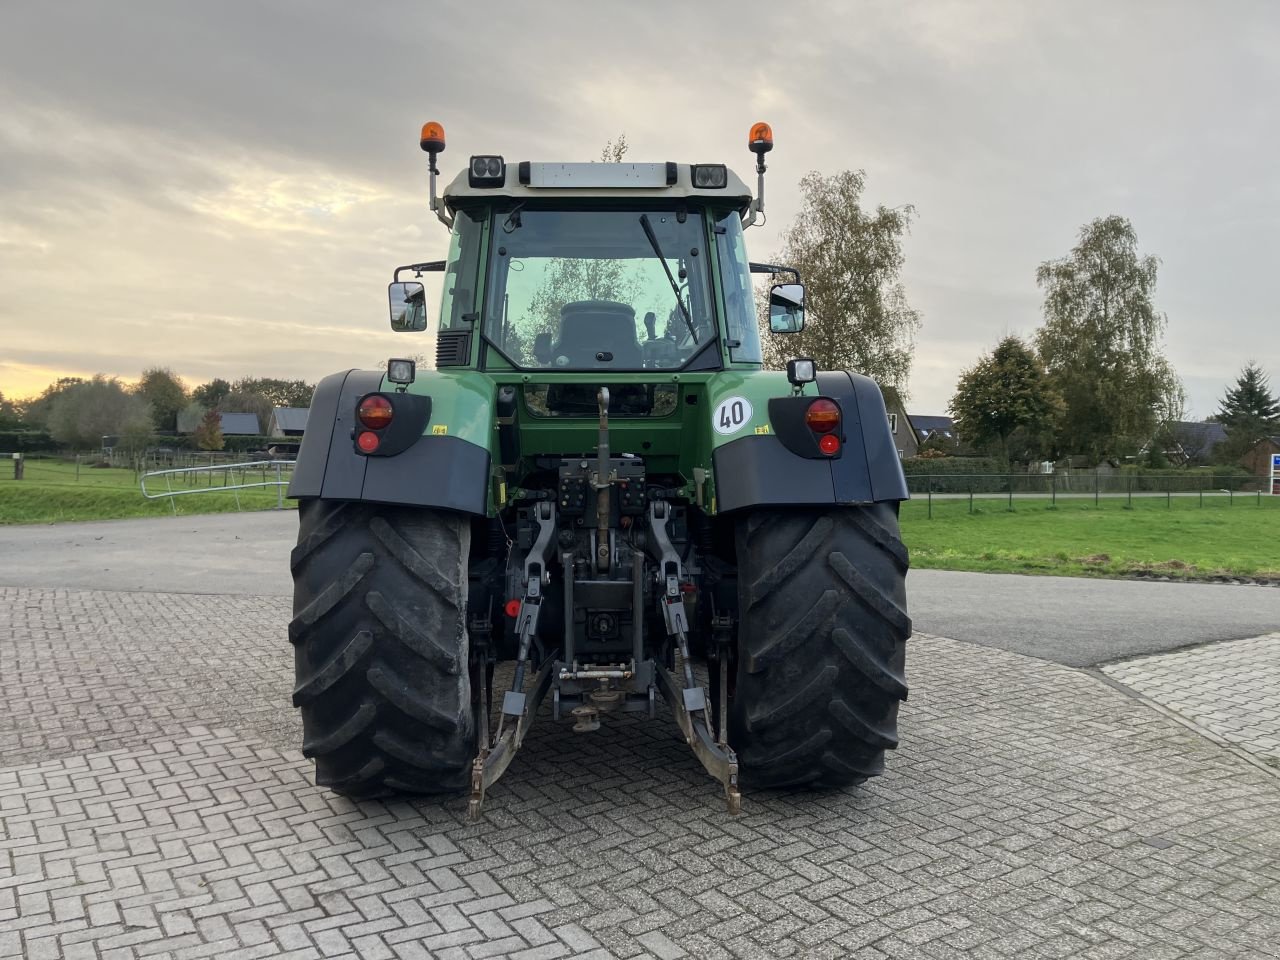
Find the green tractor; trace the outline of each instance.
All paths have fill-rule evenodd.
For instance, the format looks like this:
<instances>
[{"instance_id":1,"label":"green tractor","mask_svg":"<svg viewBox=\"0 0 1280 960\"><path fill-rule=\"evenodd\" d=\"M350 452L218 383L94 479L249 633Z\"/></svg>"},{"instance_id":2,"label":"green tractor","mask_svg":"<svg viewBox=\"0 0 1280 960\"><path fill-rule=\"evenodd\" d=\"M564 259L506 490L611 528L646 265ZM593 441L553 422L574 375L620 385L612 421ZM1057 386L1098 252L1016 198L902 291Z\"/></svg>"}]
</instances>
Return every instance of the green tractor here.
<instances>
[{"instance_id":1,"label":"green tractor","mask_svg":"<svg viewBox=\"0 0 1280 960\"><path fill-rule=\"evenodd\" d=\"M794 269L749 261L743 231L761 215L769 125L756 124L748 137L758 176L757 198L724 164L518 162L481 154L437 197L437 156L446 146L442 127L431 122L420 140L429 157L431 207L452 232L447 259L399 267L390 286L391 327L409 333L427 329L424 273L444 274L433 371L391 358L385 371L350 370L327 377L316 389L289 496L299 501L300 533L292 558L297 705L318 783L353 798L393 793L469 792L471 817L478 817L486 791L511 764L541 706L585 736L624 712L657 716L660 697L704 768L723 785L730 812L740 809L740 787L842 787L882 773L884 750L896 747L898 703L905 699L906 555L896 515L908 495L881 392L871 379L796 358L783 373L763 370L752 273L773 274L768 321L772 332L798 332L804 323L804 290Z\"/></svg>"}]
</instances>

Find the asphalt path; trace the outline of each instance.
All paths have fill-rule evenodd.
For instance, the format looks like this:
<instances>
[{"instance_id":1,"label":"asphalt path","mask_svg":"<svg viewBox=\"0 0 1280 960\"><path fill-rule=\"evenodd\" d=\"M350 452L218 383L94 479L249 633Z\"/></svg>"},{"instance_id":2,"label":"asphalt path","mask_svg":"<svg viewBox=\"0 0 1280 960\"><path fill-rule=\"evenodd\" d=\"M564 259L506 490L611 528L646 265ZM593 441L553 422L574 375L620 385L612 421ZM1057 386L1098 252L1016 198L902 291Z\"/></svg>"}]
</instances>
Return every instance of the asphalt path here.
<instances>
[{"instance_id":1,"label":"asphalt path","mask_svg":"<svg viewBox=\"0 0 1280 960\"><path fill-rule=\"evenodd\" d=\"M1089 579L915 570L908 578L909 609L917 631L989 646L1077 667L1207 642L1250 637L1280 630L1280 587ZM289 596L292 591L287 558L296 538L297 513L285 511L43 525L0 527L0 586L252 596Z\"/></svg>"}]
</instances>

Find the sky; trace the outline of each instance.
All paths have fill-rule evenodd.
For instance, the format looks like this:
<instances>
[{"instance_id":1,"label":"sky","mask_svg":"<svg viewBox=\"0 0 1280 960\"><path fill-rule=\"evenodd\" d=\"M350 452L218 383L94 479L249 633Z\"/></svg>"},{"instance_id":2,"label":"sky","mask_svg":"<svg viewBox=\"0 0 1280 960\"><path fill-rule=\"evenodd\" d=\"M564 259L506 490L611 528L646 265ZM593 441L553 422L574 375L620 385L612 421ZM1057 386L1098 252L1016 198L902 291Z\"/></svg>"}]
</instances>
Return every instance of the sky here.
<instances>
[{"instance_id":1,"label":"sky","mask_svg":"<svg viewBox=\"0 0 1280 960\"><path fill-rule=\"evenodd\" d=\"M746 233L753 259L770 258L798 207L797 181L808 171L866 170L868 203L916 207L903 278L909 301L921 314L907 408L922 415L943 413L960 373L1006 334L1032 335L1042 318L1035 266L1066 254L1089 219L1118 213L1133 220L1141 251L1161 259L1156 306L1167 315L1166 353L1185 382L1194 418L1207 416L1247 361L1257 361L1280 387L1280 339L1274 278L1279 220L1280 5L1263 2L1178 0L968 0L790 3L784 20L776 3L563 2L496 4L131 0L126 4L6 0L0 7L0 394L21 398L63 375L137 377L145 366L168 366L192 385L219 376L319 377L351 366L371 368L388 356L428 352L426 340L388 330L385 286L395 265L443 257L448 235L427 209L425 159L416 142L423 121L444 123L449 145L439 162L446 181L475 153L499 153L511 160L595 160L605 142L625 132L633 161L725 162L754 183L745 135L757 119L772 123L777 147L769 156L767 224Z\"/></svg>"}]
</instances>

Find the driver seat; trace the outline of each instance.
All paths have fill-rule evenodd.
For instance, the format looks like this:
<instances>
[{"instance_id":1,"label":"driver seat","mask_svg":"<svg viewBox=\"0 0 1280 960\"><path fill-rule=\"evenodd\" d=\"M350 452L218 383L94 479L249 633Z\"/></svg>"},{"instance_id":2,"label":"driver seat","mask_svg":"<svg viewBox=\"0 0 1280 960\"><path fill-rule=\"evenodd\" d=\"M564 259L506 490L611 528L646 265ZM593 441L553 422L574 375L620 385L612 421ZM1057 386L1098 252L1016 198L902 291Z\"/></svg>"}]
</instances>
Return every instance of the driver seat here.
<instances>
[{"instance_id":1,"label":"driver seat","mask_svg":"<svg viewBox=\"0 0 1280 960\"><path fill-rule=\"evenodd\" d=\"M554 356L567 356L572 367L593 367L599 365L606 368L639 369L642 365L641 349L636 337L634 308L622 303L608 300L587 300L564 304L561 310L559 338L553 349ZM612 354L611 361L598 361L595 356L602 351Z\"/></svg>"}]
</instances>

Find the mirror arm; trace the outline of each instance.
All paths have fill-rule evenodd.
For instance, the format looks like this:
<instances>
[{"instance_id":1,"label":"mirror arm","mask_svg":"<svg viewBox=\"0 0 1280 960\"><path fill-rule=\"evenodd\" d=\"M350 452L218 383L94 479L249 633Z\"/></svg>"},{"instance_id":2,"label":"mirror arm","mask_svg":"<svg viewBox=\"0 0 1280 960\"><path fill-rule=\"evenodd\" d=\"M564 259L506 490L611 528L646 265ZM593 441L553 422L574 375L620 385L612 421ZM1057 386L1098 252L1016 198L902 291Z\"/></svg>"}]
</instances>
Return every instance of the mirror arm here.
<instances>
[{"instance_id":1,"label":"mirror arm","mask_svg":"<svg viewBox=\"0 0 1280 960\"><path fill-rule=\"evenodd\" d=\"M446 261L442 260L425 262L400 266L396 268L393 277L393 282L400 282L400 275L402 271L413 271L416 277L425 272L444 272L446 265Z\"/></svg>"},{"instance_id":2,"label":"mirror arm","mask_svg":"<svg viewBox=\"0 0 1280 960\"><path fill-rule=\"evenodd\" d=\"M796 283L801 283L802 279L799 271L791 267L759 262L749 262L750 273L766 273L776 275L776 274L787 273L794 275Z\"/></svg>"}]
</instances>

